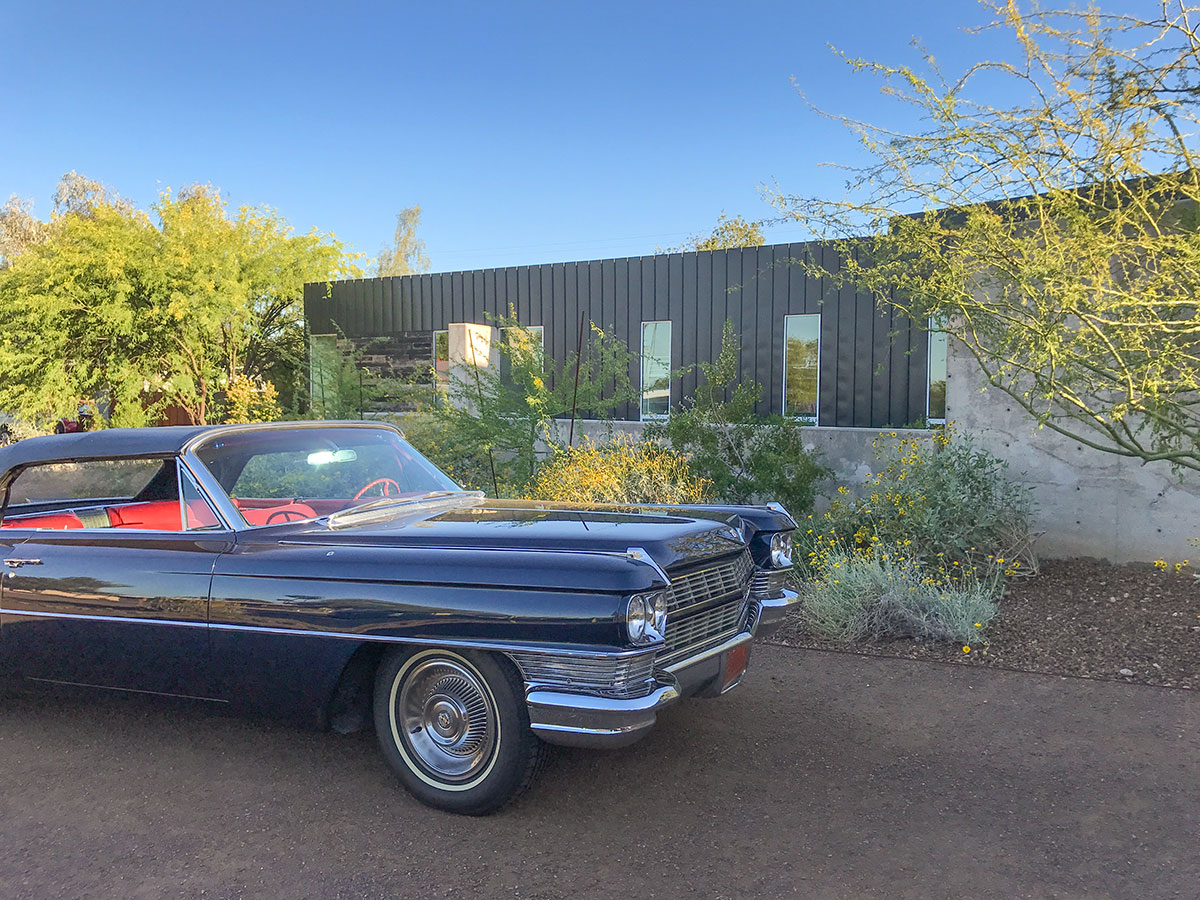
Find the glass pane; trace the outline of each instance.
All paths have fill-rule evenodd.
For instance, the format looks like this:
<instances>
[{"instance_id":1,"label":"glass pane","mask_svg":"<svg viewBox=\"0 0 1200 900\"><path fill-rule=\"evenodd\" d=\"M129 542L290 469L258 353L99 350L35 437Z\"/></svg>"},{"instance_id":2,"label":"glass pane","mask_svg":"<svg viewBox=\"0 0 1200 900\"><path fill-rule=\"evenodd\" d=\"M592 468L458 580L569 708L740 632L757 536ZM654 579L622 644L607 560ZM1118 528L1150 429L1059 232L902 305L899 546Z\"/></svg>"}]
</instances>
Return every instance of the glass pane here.
<instances>
[{"instance_id":1,"label":"glass pane","mask_svg":"<svg viewBox=\"0 0 1200 900\"><path fill-rule=\"evenodd\" d=\"M818 413L818 391L820 348L820 314L785 316L784 383L784 415L816 421Z\"/></svg>"},{"instance_id":2,"label":"glass pane","mask_svg":"<svg viewBox=\"0 0 1200 900\"><path fill-rule=\"evenodd\" d=\"M433 351L435 380L438 386L444 389L449 385L449 358L448 331L433 331Z\"/></svg>"},{"instance_id":3,"label":"glass pane","mask_svg":"<svg viewBox=\"0 0 1200 900\"><path fill-rule=\"evenodd\" d=\"M25 469L13 482L9 501L11 505L47 503L70 500L128 500L138 496L164 467L164 461L160 459L96 461L42 465Z\"/></svg>"},{"instance_id":4,"label":"glass pane","mask_svg":"<svg viewBox=\"0 0 1200 900\"><path fill-rule=\"evenodd\" d=\"M338 348L336 335L312 335L310 342L310 391L312 409L322 417L326 415L327 405L335 410L338 402L339 381L344 360Z\"/></svg>"},{"instance_id":5,"label":"glass pane","mask_svg":"<svg viewBox=\"0 0 1200 900\"><path fill-rule=\"evenodd\" d=\"M185 530L200 530L217 528L221 527L220 521L210 507L188 473L181 466L180 471L180 485L186 516Z\"/></svg>"},{"instance_id":6,"label":"glass pane","mask_svg":"<svg viewBox=\"0 0 1200 900\"><path fill-rule=\"evenodd\" d=\"M929 343L929 382L927 419L931 422L944 422L946 415L947 347L947 334L943 331L931 331ZM938 327L936 322L931 321L930 328Z\"/></svg>"},{"instance_id":7,"label":"glass pane","mask_svg":"<svg viewBox=\"0 0 1200 900\"><path fill-rule=\"evenodd\" d=\"M642 379L641 415L643 419L668 416L670 404L671 322L646 322L642 324L642 357L641 361Z\"/></svg>"}]
</instances>

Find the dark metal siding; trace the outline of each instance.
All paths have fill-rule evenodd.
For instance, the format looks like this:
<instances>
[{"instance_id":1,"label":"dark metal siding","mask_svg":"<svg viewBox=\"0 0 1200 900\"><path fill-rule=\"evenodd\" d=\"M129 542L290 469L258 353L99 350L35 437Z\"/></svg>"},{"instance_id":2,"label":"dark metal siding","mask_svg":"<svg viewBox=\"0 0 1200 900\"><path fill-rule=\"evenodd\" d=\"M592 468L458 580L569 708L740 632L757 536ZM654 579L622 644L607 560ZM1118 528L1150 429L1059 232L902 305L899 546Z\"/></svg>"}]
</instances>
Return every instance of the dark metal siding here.
<instances>
[{"instance_id":1,"label":"dark metal siding","mask_svg":"<svg viewBox=\"0 0 1200 900\"><path fill-rule=\"evenodd\" d=\"M627 343L635 358L628 375L636 388L640 378L641 322L671 320L672 366L680 369L717 358L725 320L731 320L740 339L742 379L755 379L764 387L759 414L780 414L783 400L783 324L785 314L821 313L819 424L845 426L903 426L925 416L927 349L926 329L887 309L878 309L870 297L807 275L800 263L811 257L829 267L835 262L834 251L815 242L707 252L689 253L310 284L305 286L305 316L314 335L343 331L348 338L369 338L400 333L445 330L450 322L484 322L514 310L524 325L543 325L547 354L560 362L575 350L581 315ZM672 402L691 396L698 384L694 368L672 387ZM636 403L617 411L618 418L638 419Z\"/></svg>"}]
</instances>

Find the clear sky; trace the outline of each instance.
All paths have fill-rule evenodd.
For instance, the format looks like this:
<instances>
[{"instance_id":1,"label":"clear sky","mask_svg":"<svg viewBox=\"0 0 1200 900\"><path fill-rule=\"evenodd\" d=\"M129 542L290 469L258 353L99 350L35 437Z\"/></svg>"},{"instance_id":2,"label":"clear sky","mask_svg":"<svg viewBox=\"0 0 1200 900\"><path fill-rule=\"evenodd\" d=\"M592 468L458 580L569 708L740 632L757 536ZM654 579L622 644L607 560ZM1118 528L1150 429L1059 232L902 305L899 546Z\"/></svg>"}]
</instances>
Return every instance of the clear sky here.
<instances>
[{"instance_id":1,"label":"clear sky","mask_svg":"<svg viewBox=\"0 0 1200 900\"><path fill-rule=\"evenodd\" d=\"M841 195L845 175L820 164L853 160L856 145L843 128L808 111L791 80L823 106L878 121L894 120L895 110L868 77L852 75L827 44L857 56L915 63L911 40L919 36L949 72L998 50L996 37L962 32L987 18L974 0L793 2L420 3L115 3L0 0L5 89L0 124L0 196L32 197L44 217L57 179L71 168L105 182L144 207L163 189L203 181L221 187L233 205L271 205L300 230L327 230L372 257L391 235L396 211L418 202L424 209L422 233L435 271L652 253L712 227L721 211L757 219L771 214L759 186L775 179L791 193ZM772 242L804 238L797 225L770 228Z\"/></svg>"}]
</instances>

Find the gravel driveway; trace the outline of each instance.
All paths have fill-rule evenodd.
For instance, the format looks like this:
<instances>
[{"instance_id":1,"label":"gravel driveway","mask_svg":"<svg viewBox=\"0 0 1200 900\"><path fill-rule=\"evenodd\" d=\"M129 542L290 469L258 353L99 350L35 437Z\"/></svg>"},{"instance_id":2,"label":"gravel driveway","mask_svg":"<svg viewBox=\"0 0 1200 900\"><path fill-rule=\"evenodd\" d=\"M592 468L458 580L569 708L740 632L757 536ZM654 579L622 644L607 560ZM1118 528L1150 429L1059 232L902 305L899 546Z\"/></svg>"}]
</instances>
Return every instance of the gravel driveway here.
<instances>
[{"instance_id":1,"label":"gravel driveway","mask_svg":"<svg viewBox=\"0 0 1200 900\"><path fill-rule=\"evenodd\" d=\"M754 670L745 685L719 701L694 701L665 714L650 739L611 753L565 752L521 802L488 819L465 819L427 810L399 790L377 756L371 734L343 737L305 732L287 723L243 720L136 698L4 699L0 705L0 898L308 898L497 897L822 898L1195 898L1200 876L1200 693L767 646L756 648Z\"/></svg>"}]
</instances>

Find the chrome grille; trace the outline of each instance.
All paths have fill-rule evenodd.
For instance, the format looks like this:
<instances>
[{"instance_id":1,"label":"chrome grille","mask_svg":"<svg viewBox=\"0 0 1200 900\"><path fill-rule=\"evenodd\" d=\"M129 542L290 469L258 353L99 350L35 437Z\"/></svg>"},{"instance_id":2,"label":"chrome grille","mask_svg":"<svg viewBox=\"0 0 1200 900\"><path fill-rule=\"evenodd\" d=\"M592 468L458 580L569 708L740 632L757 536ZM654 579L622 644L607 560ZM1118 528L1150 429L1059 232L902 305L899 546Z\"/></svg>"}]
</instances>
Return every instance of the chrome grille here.
<instances>
[{"instance_id":1,"label":"chrome grille","mask_svg":"<svg viewBox=\"0 0 1200 900\"><path fill-rule=\"evenodd\" d=\"M757 570L752 580L751 587L751 592L753 596L761 598L770 598L782 596L783 590L788 586L792 573L792 569L779 569L777 570Z\"/></svg>"},{"instance_id":2,"label":"chrome grille","mask_svg":"<svg viewBox=\"0 0 1200 900\"><path fill-rule=\"evenodd\" d=\"M738 556L676 575L671 573L671 590L664 647L659 654L655 663L661 667L668 666L736 634L744 625L747 591L754 567L749 552L745 551Z\"/></svg>"},{"instance_id":3,"label":"chrome grille","mask_svg":"<svg viewBox=\"0 0 1200 900\"><path fill-rule=\"evenodd\" d=\"M687 617L676 623L668 620L666 644L658 659L659 666L667 666L708 645L737 633L742 622L745 606L740 597L738 599Z\"/></svg>"},{"instance_id":4,"label":"chrome grille","mask_svg":"<svg viewBox=\"0 0 1200 900\"><path fill-rule=\"evenodd\" d=\"M728 560L677 576L672 573L668 613L668 631L670 631L670 616L721 596L736 594L740 600L754 564L747 550L733 560Z\"/></svg>"},{"instance_id":5,"label":"chrome grille","mask_svg":"<svg viewBox=\"0 0 1200 900\"><path fill-rule=\"evenodd\" d=\"M651 690L654 661L654 652L624 657L576 657L545 653L530 652L509 654L522 671L526 683L550 686L560 689L598 694L624 699L644 696Z\"/></svg>"}]
</instances>

